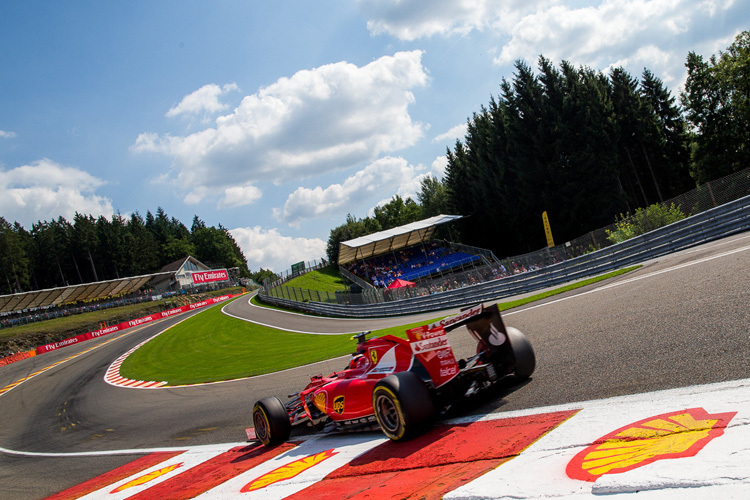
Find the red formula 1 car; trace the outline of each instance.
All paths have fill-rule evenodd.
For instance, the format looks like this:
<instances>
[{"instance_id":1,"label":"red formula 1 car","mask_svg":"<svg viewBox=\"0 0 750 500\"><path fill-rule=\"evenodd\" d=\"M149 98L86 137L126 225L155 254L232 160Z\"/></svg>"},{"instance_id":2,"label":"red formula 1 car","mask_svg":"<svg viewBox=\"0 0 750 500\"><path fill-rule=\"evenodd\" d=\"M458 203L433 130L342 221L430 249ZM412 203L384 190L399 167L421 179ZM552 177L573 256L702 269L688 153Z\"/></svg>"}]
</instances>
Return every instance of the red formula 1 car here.
<instances>
[{"instance_id":1,"label":"red formula 1 car","mask_svg":"<svg viewBox=\"0 0 750 500\"><path fill-rule=\"evenodd\" d=\"M519 330L505 326L496 305L485 307L480 304L463 310L458 314L433 324L407 330L408 340L389 335L367 339L367 332L356 335L357 348L347 368L327 376L313 376L307 386L285 403L274 397L267 397L255 403L253 413L256 438L266 445L278 444L289 439L292 426L307 424L322 430L371 430L379 427L391 440L398 441L408 439L423 432L430 427L435 418L465 397L489 387L507 375L514 375L519 381L529 378L535 367L535 355L530 343ZM476 355L457 361L445 333L463 326L477 339Z\"/></svg>"}]
</instances>

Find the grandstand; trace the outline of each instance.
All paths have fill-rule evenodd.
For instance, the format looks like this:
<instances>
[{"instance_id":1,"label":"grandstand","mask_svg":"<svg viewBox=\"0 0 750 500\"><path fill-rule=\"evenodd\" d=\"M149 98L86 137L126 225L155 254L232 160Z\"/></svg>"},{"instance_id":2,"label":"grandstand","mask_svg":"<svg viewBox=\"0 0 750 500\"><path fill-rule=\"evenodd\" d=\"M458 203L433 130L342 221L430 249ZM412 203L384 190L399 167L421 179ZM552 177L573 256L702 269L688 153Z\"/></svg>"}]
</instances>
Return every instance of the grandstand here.
<instances>
[{"instance_id":1,"label":"grandstand","mask_svg":"<svg viewBox=\"0 0 750 500\"><path fill-rule=\"evenodd\" d=\"M343 276L363 288L388 288L394 280L419 281L437 276L441 277L458 269L464 270L487 263L487 255L495 257L489 252L478 249L474 253L470 247L456 248L455 244L431 240L437 225L460 219L462 216L448 215L441 215L427 219L340 243L338 264Z\"/></svg>"}]
</instances>

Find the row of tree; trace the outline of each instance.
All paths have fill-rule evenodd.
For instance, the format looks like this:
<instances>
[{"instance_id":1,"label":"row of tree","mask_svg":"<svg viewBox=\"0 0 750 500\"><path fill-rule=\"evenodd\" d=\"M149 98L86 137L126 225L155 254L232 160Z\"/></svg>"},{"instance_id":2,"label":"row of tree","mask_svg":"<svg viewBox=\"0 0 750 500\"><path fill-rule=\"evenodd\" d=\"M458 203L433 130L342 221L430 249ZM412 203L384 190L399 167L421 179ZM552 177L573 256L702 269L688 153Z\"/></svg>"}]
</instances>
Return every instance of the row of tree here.
<instances>
[{"instance_id":1,"label":"row of tree","mask_svg":"<svg viewBox=\"0 0 750 500\"><path fill-rule=\"evenodd\" d=\"M494 99L469 121L465 142L458 141L453 150L449 150L445 182L450 207L458 213L470 216L460 224L465 244L490 247L501 255L519 254L544 247L545 241L541 219L547 210L557 240L565 241L610 223L617 214L667 199L693 187L688 168L687 131L675 100L652 73L646 69L639 83L621 68L613 69L608 76L586 67L576 68L564 61L558 69L541 56L537 75L523 62L517 62L513 81L502 81L500 99Z\"/></svg>"},{"instance_id":2,"label":"row of tree","mask_svg":"<svg viewBox=\"0 0 750 500\"><path fill-rule=\"evenodd\" d=\"M380 210L405 214L401 219L374 216L359 220L349 214L345 223L331 231L328 243L328 258L334 261L342 241L441 213L468 215L457 224L463 243L491 249L504 257L536 250L546 245L541 213L548 212L555 239L563 242L612 223L618 215L667 200L708 181L750 166L750 32L743 32L726 52L706 62L693 52L687 56L688 79L679 104L662 82L647 68L637 80L621 68L613 68L608 74L563 62L557 67L544 57L539 57L537 74L525 62L516 61L514 78L500 82L501 94L468 120L466 137L447 152L448 162L445 179L428 178L423 181L417 203L397 197Z\"/></svg>"},{"instance_id":3,"label":"row of tree","mask_svg":"<svg viewBox=\"0 0 750 500\"><path fill-rule=\"evenodd\" d=\"M190 255L211 267L222 268L238 267L242 277L255 277L248 270L246 258L229 232L221 226L209 227L195 215L190 229L177 219L169 217L160 207L154 216L149 210L144 218L136 212L128 218L115 214L111 219L76 213L72 223L60 216L57 220L38 222L28 231L17 223L11 224L0 216L0 290L5 294L142 275L158 272L164 265Z\"/></svg>"},{"instance_id":4,"label":"row of tree","mask_svg":"<svg viewBox=\"0 0 750 500\"><path fill-rule=\"evenodd\" d=\"M750 31L743 31L725 51L704 61L703 57L692 52L687 56L688 77L681 98L687 120L693 127L691 146L691 174L699 184L744 169L750 165Z\"/></svg>"}]
</instances>

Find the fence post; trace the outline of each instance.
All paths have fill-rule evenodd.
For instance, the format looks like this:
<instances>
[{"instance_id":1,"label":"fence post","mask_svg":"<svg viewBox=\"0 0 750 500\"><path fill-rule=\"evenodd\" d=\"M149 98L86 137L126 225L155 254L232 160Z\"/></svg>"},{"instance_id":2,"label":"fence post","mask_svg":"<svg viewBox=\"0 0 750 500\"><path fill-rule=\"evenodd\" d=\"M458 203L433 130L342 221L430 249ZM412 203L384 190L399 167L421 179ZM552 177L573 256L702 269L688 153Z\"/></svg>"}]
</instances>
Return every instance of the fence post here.
<instances>
[{"instance_id":1,"label":"fence post","mask_svg":"<svg viewBox=\"0 0 750 500\"><path fill-rule=\"evenodd\" d=\"M717 203L711 186L711 182L707 182L707 186L713 205L714 209L715 208L717 207Z\"/></svg>"}]
</instances>

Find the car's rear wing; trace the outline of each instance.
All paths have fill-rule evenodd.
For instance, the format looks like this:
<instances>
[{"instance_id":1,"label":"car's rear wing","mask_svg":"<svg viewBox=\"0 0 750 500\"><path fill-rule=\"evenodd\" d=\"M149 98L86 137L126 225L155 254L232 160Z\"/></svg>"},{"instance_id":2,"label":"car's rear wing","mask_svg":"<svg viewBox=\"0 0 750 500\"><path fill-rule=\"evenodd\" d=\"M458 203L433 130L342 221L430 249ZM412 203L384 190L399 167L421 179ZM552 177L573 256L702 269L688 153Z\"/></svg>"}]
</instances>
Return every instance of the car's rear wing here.
<instances>
[{"instance_id":1,"label":"car's rear wing","mask_svg":"<svg viewBox=\"0 0 750 500\"><path fill-rule=\"evenodd\" d=\"M507 333L499 310L496 304L486 307L482 303L460 310L462 311L451 317L445 318L428 326L430 329L442 327L448 332L465 325L476 339L483 342L492 349L504 343L507 338Z\"/></svg>"}]
</instances>

